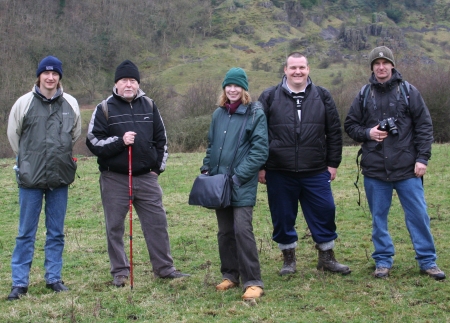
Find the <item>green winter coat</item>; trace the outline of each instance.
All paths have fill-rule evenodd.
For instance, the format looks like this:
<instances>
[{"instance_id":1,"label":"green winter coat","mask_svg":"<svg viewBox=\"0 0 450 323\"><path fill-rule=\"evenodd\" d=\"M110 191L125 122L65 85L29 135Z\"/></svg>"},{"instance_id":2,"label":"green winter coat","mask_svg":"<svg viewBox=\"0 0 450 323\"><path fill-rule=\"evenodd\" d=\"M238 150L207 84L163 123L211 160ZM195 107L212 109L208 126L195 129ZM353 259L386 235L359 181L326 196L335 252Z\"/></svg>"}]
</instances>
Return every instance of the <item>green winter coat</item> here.
<instances>
[{"instance_id":1,"label":"green winter coat","mask_svg":"<svg viewBox=\"0 0 450 323\"><path fill-rule=\"evenodd\" d=\"M250 105L240 105L234 114L230 115L225 107L218 107L213 114L208 137L209 142L201 171L207 171L211 175L226 173L232 161L234 152L238 141L241 128L246 117L248 119L245 130L242 136L233 165L231 166L233 178L233 189L231 205L240 207L247 206L254 206L256 202L256 197L258 181L258 174L260 169L265 163L268 156L268 145L267 124L265 115L260 102L254 102ZM246 113L248 108L252 108L249 114Z\"/></svg>"}]
</instances>

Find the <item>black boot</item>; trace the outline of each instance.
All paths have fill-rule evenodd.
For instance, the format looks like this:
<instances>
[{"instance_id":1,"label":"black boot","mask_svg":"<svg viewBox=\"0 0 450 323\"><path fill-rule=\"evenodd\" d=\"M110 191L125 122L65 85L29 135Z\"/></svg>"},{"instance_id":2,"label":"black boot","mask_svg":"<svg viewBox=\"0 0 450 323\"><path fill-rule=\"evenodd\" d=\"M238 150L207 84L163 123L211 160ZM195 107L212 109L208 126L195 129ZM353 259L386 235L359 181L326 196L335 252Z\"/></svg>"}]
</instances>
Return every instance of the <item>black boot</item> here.
<instances>
[{"instance_id":1,"label":"black boot","mask_svg":"<svg viewBox=\"0 0 450 323\"><path fill-rule=\"evenodd\" d=\"M26 287L12 287L10 294L8 296L8 300L10 301L17 300L22 296L24 296L27 292L28 288Z\"/></svg>"},{"instance_id":2,"label":"black boot","mask_svg":"<svg viewBox=\"0 0 450 323\"><path fill-rule=\"evenodd\" d=\"M331 249L324 251L320 250L316 244L316 248L319 252L317 269L320 270L333 272L338 273L342 273L340 274L346 275L351 273L351 271L348 266L340 264L335 258L334 253L335 252Z\"/></svg>"},{"instance_id":3,"label":"black boot","mask_svg":"<svg viewBox=\"0 0 450 323\"><path fill-rule=\"evenodd\" d=\"M295 273L296 271L296 265L295 248L290 248L292 249L286 249L282 250L283 255L284 259L283 266L279 272L281 276Z\"/></svg>"}]
</instances>

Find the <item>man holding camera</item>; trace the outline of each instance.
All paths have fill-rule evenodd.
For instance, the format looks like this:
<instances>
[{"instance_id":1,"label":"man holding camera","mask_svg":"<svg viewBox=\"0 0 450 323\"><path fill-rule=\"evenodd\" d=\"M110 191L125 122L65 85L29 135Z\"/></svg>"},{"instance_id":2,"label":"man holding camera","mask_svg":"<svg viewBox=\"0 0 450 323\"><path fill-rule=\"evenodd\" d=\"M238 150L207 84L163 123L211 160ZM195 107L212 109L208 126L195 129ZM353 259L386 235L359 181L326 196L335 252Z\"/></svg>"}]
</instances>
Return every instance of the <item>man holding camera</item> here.
<instances>
[{"instance_id":1,"label":"man holding camera","mask_svg":"<svg viewBox=\"0 0 450 323\"><path fill-rule=\"evenodd\" d=\"M372 50L368 56L372 72L369 84L365 86L354 100L344 123L345 130L352 139L362 143L361 169L364 176L364 186L372 218L372 239L375 250L372 255L377 269L373 274L376 278L384 278L388 276L393 264L394 246L388 231L388 215L391 204L393 191L395 189L405 214L405 220L416 254L421 273L426 274L437 280L445 279L445 275L435 263L437 257L433 237L430 230L430 221L424 196L423 179L431 153L433 138L433 127L429 111L417 89L402 79L401 75L395 68L394 56L389 48L382 46Z\"/></svg>"}]
</instances>

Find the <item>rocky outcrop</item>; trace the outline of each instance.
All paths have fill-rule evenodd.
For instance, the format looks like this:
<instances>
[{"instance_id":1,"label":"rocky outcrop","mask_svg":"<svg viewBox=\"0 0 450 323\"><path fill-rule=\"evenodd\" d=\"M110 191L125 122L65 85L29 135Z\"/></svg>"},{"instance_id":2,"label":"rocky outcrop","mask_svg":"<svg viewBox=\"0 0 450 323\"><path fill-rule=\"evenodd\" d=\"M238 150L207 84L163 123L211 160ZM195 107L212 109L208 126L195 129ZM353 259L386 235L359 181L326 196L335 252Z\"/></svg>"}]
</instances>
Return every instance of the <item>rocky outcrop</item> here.
<instances>
[{"instance_id":1,"label":"rocky outcrop","mask_svg":"<svg viewBox=\"0 0 450 323\"><path fill-rule=\"evenodd\" d=\"M340 40L342 41L344 49L345 48L347 48L354 51L358 51L366 49L370 46L367 42L367 38L365 33L363 29L356 27L345 27L342 31L340 36Z\"/></svg>"},{"instance_id":2,"label":"rocky outcrop","mask_svg":"<svg viewBox=\"0 0 450 323\"><path fill-rule=\"evenodd\" d=\"M304 16L300 3L296 1L286 1L285 4L285 11L287 14L289 23L293 26L296 27L300 27L304 19Z\"/></svg>"},{"instance_id":3,"label":"rocky outcrop","mask_svg":"<svg viewBox=\"0 0 450 323\"><path fill-rule=\"evenodd\" d=\"M393 48L406 48L407 46L404 36L403 31L399 28L395 26L385 26L382 24L373 23L360 27L344 27L342 28L338 38L342 42L342 46L351 50L358 51L369 49L374 45L367 41L369 36L379 37L376 40L376 46L384 45Z\"/></svg>"}]
</instances>

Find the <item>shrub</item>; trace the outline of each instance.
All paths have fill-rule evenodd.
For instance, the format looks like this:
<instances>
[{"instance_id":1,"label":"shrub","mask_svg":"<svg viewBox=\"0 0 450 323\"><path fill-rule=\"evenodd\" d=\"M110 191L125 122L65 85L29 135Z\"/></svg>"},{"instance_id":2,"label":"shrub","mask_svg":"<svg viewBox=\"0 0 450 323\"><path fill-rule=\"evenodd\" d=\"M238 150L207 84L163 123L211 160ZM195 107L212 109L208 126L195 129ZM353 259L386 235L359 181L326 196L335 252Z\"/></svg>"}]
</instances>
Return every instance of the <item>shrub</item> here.
<instances>
[{"instance_id":1,"label":"shrub","mask_svg":"<svg viewBox=\"0 0 450 323\"><path fill-rule=\"evenodd\" d=\"M403 16L403 12L399 9L394 8L390 9L386 9L385 11L387 16L396 23L398 23L402 20Z\"/></svg>"},{"instance_id":2,"label":"shrub","mask_svg":"<svg viewBox=\"0 0 450 323\"><path fill-rule=\"evenodd\" d=\"M170 151L177 152L193 152L201 150L204 150L207 145L207 137L211 120L211 115L202 115L204 116L190 117L179 120L176 124L171 125L171 127L167 129L168 133L167 133Z\"/></svg>"},{"instance_id":3,"label":"shrub","mask_svg":"<svg viewBox=\"0 0 450 323\"><path fill-rule=\"evenodd\" d=\"M450 86L450 70L437 65L424 68L417 69L417 64L413 64L403 67L401 71L406 80L418 88L430 112L433 122L433 128L434 138L436 142L446 142L450 141L450 94L448 90Z\"/></svg>"}]
</instances>

